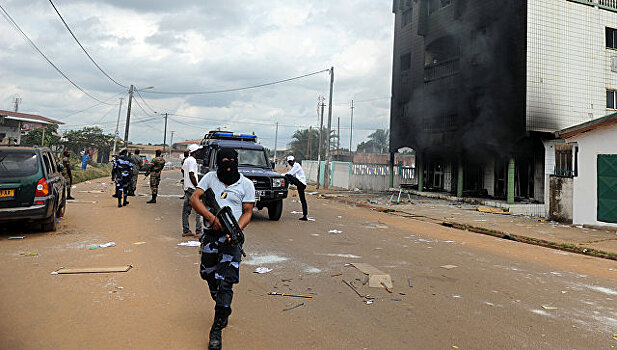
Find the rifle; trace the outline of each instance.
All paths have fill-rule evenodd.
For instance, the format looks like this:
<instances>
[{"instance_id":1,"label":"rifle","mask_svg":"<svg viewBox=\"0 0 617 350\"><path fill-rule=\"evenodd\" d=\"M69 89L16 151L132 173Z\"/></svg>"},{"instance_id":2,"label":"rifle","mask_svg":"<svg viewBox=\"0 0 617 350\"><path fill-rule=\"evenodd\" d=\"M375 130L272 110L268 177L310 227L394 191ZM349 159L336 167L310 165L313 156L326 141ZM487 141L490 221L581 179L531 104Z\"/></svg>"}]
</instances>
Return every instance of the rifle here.
<instances>
[{"instance_id":1,"label":"rifle","mask_svg":"<svg viewBox=\"0 0 617 350\"><path fill-rule=\"evenodd\" d=\"M152 168L150 167L148 167L145 173L145 177L148 177L150 174L152 170Z\"/></svg>"},{"instance_id":2,"label":"rifle","mask_svg":"<svg viewBox=\"0 0 617 350\"><path fill-rule=\"evenodd\" d=\"M209 187L205 192L205 198L204 203L210 208L212 213L219 219L224 233L229 235L230 239L232 245L237 245L239 248L243 256L247 257L242 247L244 242L244 234L233 215L230 207L228 206L221 208L217 202L213 190Z\"/></svg>"}]
</instances>

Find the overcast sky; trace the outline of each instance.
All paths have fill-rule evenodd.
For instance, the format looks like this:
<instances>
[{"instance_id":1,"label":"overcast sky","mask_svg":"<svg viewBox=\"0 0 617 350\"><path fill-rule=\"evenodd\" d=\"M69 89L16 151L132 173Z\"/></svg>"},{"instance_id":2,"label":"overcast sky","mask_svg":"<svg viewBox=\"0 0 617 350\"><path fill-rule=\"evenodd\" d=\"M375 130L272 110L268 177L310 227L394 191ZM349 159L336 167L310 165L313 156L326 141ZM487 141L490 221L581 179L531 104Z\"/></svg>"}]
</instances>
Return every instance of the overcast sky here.
<instances>
[{"instance_id":1,"label":"overcast sky","mask_svg":"<svg viewBox=\"0 0 617 350\"><path fill-rule=\"evenodd\" d=\"M354 117L354 147L376 128L388 128L392 58L393 20L391 0L279 0L242 1L188 0L53 0L56 6L81 43L103 70L122 85L134 84L138 89L155 86L135 96L131 116L130 141L145 143L162 143L164 122L161 113L170 113L168 131L175 131L174 141L201 138L207 130L220 127L239 132L255 132L266 147L274 148L275 122L280 122L278 148L285 148L296 129L319 125L316 107L319 94L328 97L329 77L327 72L281 84L238 92L200 95L168 95L151 93L157 91L207 91L245 87L293 77L334 67L335 75L332 125L336 127L338 116L341 120L341 144L349 146L350 100L356 99ZM4 17L0 18L0 109L11 109L14 97L22 98L19 112L39 114L65 122L64 130L99 124L108 133L114 133L120 96L124 98L121 115L120 136L124 135L128 90L117 85L97 70L70 35L48 0L0 0L0 4L31 39L71 80L95 97L110 104L99 104L66 81L11 27Z\"/></svg>"}]
</instances>

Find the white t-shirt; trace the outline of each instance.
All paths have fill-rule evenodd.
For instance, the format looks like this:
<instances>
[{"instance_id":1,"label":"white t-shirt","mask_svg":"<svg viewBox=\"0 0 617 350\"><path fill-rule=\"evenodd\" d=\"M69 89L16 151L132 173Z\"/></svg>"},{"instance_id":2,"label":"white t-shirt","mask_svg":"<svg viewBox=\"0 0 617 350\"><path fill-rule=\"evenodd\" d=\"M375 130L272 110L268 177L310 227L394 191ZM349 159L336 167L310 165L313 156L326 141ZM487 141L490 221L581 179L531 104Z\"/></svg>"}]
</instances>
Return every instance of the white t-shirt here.
<instances>
[{"instance_id":1,"label":"white t-shirt","mask_svg":"<svg viewBox=\"0 0 617 350\"><path fill-rule=\"evenodd\" d=\"M302 184L306 185L306 181L305 174L303 170L303 169L299 163L295 162L291 169L287 172L282 175L291 175L297 178Z\"/></svg>"},{"instance_id":2,"label":"white t-shirt","mask_svg":"<svg viewBox=\"0 0 617 350\"><path fill-rule=\"evenodd\" d=\"M197 163L195 158L191 156L185 158L182 168L184 174L184 186L183 186L185 191L189 189L196 189L192 182L189 175L190 172L193 172L196 180L198 177L198 168Z\"/></svg>"},{"instance_id":3,"label":"white t-shirt","mask_svg":"<svg viewBox=\"0 0 617 350\"><path fill-rule=\"evenodd\" d=\"M240 179L233 184L227 187L218 179L216 171L212 171L202 177L197 187L205 191L209 188L213 190L217 202L221 208L229 205L236 220L238 220L242 214L242 203L255 203L255 190L253 182L240 174Z\"/></svg>"}]
</instances>

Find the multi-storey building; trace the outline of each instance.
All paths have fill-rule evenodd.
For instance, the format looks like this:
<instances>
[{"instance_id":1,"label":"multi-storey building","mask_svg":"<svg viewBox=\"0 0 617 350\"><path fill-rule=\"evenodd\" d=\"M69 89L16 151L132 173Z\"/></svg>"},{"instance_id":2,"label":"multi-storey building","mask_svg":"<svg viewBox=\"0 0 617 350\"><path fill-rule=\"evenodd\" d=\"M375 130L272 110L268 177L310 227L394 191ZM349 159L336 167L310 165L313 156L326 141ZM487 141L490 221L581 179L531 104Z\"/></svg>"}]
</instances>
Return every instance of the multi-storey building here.
<instances>
[{"instance_id":1,"label":"multi-storey building","mask_svg":"<svg viewBox=\"0 0 617 350\"><path fill-rule=\"evenodd\" d=\"M513 201L515 197L544 202L547 175L555 170L553 164L547 164L545 142L555 139L554 132L614 112L617 107L617 0L394 0L395 26L391 113L391 151L407 146L416 150L418 182L424 188L448 191L462 195L488 195Z\"/></svg>"}]
</instances>

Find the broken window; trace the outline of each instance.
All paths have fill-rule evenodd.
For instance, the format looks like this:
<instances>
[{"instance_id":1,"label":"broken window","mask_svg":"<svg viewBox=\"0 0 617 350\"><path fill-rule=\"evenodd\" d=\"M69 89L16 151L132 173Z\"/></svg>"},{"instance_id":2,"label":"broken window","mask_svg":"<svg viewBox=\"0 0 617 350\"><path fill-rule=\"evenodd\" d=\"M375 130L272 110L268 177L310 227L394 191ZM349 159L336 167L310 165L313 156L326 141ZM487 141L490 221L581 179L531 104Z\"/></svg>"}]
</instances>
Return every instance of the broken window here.
<instances>
[{"instance_id":1,"label":"broken window","mask_svg":"<svg viewBox=\"0 0 617 350\"><path fill-rule=\"evenodd\" d=\"M554 175L561 177L571 177L576 176L576 171L573 160L573 145L569 144L570 145L555 145L555 162Z\"/></svg>"},{"instance_id":2,"label":"broken window","mask_svg":"<svg viewBox=\"0 0 617 350\"><path fill-rule=\"evenodd\" d=\"M400 70L402 71L406 71L410 69L411 65L411 57L410 53L409 53L402 55L400 58Z\"/></svg>"},{"instance_id":3,"label":"broken window","mask_svg":"<svg viewBox=\"0 0 617 350\"><path fill-rule=\"evenodd\" d=\"M605 106L609 109L617 109L617 91L615 90L607 90L606 93L607 102L607 106Z\"/></svg>"},{"instance_id":4,"label":"broken window","mask_svg":"<svg viewBox=\"0 0 617 350\"><path fill-rule=\"evenodd\" d=\"M608 27L606 27L606 47L609 48L613 49L617 49L617 29Z\"/></svg>"},{"instance_id":5,"label":"broken window","mask_svg":"<svg viewBox=\"0 0 617 350\"><path fill-rule=\"evenodd\" d=\"M428 10L429 14L431 14L436 11L451 4L452 0L429 0L428 3Z\"/></svg>"}]
</instances>

